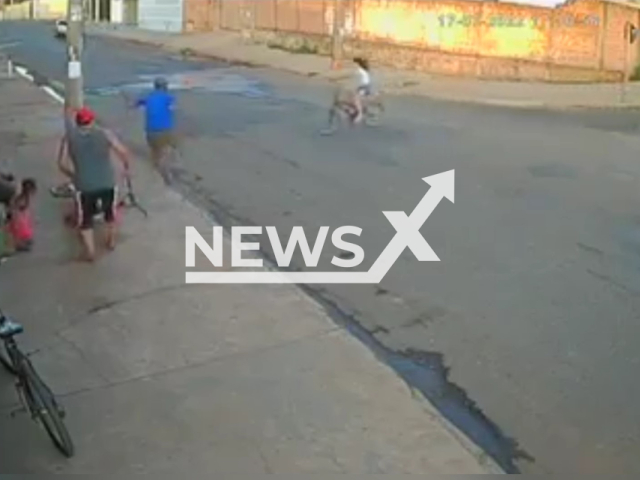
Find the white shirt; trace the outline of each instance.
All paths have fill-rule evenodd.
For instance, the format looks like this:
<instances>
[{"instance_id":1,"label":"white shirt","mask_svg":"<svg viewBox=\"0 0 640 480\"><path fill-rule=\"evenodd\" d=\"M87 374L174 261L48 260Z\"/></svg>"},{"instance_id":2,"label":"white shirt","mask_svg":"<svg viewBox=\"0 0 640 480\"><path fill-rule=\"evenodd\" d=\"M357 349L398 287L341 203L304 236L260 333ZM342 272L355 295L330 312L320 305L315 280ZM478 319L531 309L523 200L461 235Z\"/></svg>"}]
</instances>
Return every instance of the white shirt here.
<instances>
[{"instance_id":1,"label":"white shirt","mask_svg":"<svg viewBox=\"0 0 640 480\"><path fill-rule=\"evenodd\" d=\"M358 67L357 74L358 83L358 87L363 87L370 86L371 82L371 78L369 72L368 72L364 69L362 67Z\"/></svg>"}]
</instances>

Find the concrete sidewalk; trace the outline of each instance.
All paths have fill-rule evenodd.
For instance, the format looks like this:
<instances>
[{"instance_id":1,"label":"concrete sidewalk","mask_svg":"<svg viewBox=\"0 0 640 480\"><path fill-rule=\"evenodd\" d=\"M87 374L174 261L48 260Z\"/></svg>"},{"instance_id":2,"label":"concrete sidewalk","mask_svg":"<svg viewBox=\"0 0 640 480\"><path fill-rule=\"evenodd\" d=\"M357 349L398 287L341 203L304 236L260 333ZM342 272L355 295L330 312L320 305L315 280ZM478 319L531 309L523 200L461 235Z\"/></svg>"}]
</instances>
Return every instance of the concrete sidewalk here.
<instances>
[{"instance_id":1,"label":"concrete sidewalk","mask_svg":"<svg viewBox=\"0 0 640 480\"><path fill-rule=\"evenodd\" d=\"M499 469L366 348L330 319L322 308L294 286L185 286L184 281L184 228L187 224L209 233L213 222L171 190L144 163L136 163L134 180L138 195L151 214L147 220L134 210L127 211L118 248L91 266L72 262L76 244L61 223L61 203L47 195L47 187L57 180L54 167L55 145L62 128L61 109L37 88L21 80L0 79L0 155L19 176L36 176L41 186L35 207L37 234L35 251L10 259L0 267L0 307L27 327L21 340L42 375L61 398L68 411L67 423L77 445L77 456L68 462L56 453L45 434L25 416L8 416L17 401L10 377L0 370L0 472L7 473L277 473L500 473Z\"/></svg>"},{"instance_id":2,"label":"concrete sidewalk","mask_svg":"<svg viewBox=\"0 0 640 480\"><path fill-rule=\"evenodd\" d=\"M562 84L492 81L464 78L435 76L416 72L375 67L376 81L386 93L417 95L444 100L526 108L566 109L571 108L640 108L640 82L632 82L628 85L626 97L623 102L620 84ZM107 36L152 45L172 51L218 59L237 64L278 69L305 76L329 78L336 74L331 70L329 58L316 55L293 53L254 42L235 32L225 31L191 34L176 34L148 31L133 27L108 24L94 24L86 27L90 35Z\"/></svg>"}]
</instances>

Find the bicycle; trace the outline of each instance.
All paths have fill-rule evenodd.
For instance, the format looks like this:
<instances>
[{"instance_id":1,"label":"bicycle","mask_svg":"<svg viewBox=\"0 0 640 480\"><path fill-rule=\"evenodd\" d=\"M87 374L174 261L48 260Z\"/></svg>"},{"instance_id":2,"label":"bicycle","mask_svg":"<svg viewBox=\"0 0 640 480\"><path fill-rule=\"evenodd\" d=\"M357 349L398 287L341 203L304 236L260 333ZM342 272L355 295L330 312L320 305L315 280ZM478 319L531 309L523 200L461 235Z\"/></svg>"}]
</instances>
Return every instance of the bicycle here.
<instances>
[{"instance_id":1,"label":"bicycle","mask_svg":"<svg viewBox=\"0 0 640 480\"><path fill-rule=\"evenodd\" d=\"M24 331L23 326L7 317L0 310L0 339L4 348L4 352L0 351L0 362L8 372L16 377L16 387L19 398L23 406L21 410L30 412L32 419L41 423L54 445L65 457L70 458L74 455L75 449L70 435L64 423L65 411L58 403L52 391L39 376L27 355L20 350L16 341L15 337Z\"/></svg>"},{"instance_id":2,"label":"bicycle","mask_svg":"<svg viewBox=\"0 0 640 480\"><path fill-rule=\"evenodd\" d=\"M122 198L116 199L117 203L116 204L117 208L134 208L143 214L145 218L149 216L148 212L139 202L138 198L133 189L133 185L130 177L128 175L125 179L126 192ZM72 199L76 197L76 189L70 181L50 188L50 193L54 198L65 199ZM98 219L102 217L102 213L97 213L96 218Z\"/></svg>"},{"instance_id":3,"label":"bicycle","mask_svg":"<svg viewBox=\"0 0 640 480\"><path fill-rule=\"evenodd\" d=\"M334 93L332 105L329 112L329 116L328 127L320 132L324 135L330 135L336 132L338 128L337 125L339 119L343 123L347 122L348 124L353 126L355 117L357 113L350 94L343 87L336 87ZM366 126L373 127L379 125L380 118L385 110L384 104L379 93L374 93L369 96L363 97L363 121Z\"/></svg>"}]
</instances>

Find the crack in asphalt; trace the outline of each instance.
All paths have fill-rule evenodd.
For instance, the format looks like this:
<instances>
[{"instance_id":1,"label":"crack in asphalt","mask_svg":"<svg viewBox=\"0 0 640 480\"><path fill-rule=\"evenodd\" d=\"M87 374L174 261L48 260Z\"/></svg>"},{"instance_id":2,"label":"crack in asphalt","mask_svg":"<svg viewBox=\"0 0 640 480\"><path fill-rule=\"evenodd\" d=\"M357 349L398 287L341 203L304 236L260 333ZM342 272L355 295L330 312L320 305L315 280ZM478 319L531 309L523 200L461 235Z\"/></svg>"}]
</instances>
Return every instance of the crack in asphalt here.
<instances>
[{"instance_id":1,"label":"crack in asphalt","mask_svg":"<svg viewBox=\"0 0 640 480\"><path fill-rule=\"evenodd\" d=\"M339 326L335 326L330 328L303 336L295 339L287 340L274 344L255 348L245 351L240 351L207 358L182 365L167 368L155 372L137 375L122 380L110 381L102 385L74 390L61 395L56 395L60 398L68 398L90 392L106 390L124 385L131 384L150 379L163 377L175 373L189 370L234 358L249 358L270 351L288 347L303 342L327 337L335 333L344 329Z\"/></svg>"},{"instance_id":2,"label":"crack in asphalt","mask_svg":"<svg viewBox=\"0 0 640 480\"><path fill-rule=\"evenodd\" d=\"M183 284L175 284L173 285L167 285L125 296L117 299L107 300L91 307L84 312L74 317L68 322L66 326L56 331L55 334L60 335L72 328L82 323L94 315L103 311L109 310L121 305L146 298L155 295L186 288L193 287L193 285Z\"/></svg>"},{"instance_id":3,"label":"crack in asphalt","mask_svg":"<svg viewBox=\"0 0 640 480\"><path fill-rule=\"evenodd\" d=\"M79 356L85 364L91 367L91 371L99 377L102 382L106 383L109 381L108 378L103 375L99 368L90 361L89 361L84 352L76 343L64 336L59 334L54 335L63 342L69 345Z\"/></svg>"},{"instance_id":4,"label":"crack in asphalt","mask_svg":"<svg viewBox=\"0 0 640 480\"><path fill-rule=\"evenodd\" d=\"M297 338L280 342L274 344L255 348L245 351L234 352L218 356L211 357L189 363L184 364L149 373L134 376L122 380L108 381L101 385L73 390L67 392L63 394L56 394L56 397L61 399L70 398L87 393L106 390L132 384L151 379L161 378L176 373L191 370L200 367L236 358L248 358L268 352L276 350L307 341L317 340L331 335L339 331L344 331L343 327L337 326L332 327ZM10 410L19 405L19 401L9 404L0 404L0 412ZM42 347L29 355L33 355L46 348ZM105 378L99 372L95 372L102 378Z\"/></svg>"}]
</instances>

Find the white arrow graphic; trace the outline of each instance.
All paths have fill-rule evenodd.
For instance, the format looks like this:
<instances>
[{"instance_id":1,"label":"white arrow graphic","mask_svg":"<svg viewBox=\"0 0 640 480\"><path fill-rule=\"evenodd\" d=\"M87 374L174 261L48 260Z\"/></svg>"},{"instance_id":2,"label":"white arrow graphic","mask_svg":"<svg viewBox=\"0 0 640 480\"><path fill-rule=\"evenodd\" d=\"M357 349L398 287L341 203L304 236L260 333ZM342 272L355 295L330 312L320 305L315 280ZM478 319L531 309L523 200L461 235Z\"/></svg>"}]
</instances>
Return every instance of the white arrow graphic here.
<instances>
[{"instance_id":1,"label":"white arrow graphic","mask_svg":"<svg viewBox=\"0 0 640 480\"><path fill-rule=\"evenodd\" d=\"M257 284L377 284L381 281L405 249L409 248L419 261L441 261L420 233L420 229L444 197L454 204L455 196L455 170L451 170L422 179L431 187L409 216L403 211L383 212L397 232L369 270L365 272L288 272L274 271L210 272L186 272L186 283L191 284L214 283Z\"/></svg>"},{"instance_id":2,"label":"white arrow graphic","mask_svg":"<svg viewBox=\"0 0 640 480\"><path fill-rule=\"evenodd\" d=\"M402 253L405 248L409 247L419 261L440 261L440 259L419 232L421 228L443 198L447 198L454 204L455 180L454 170L423 178L431 187L427 193L414 209L409 217L403 211L383 212L397 232L391 241L367 273L372 276L373 283L379 283Z\"/></svg>"}]
</instances>

